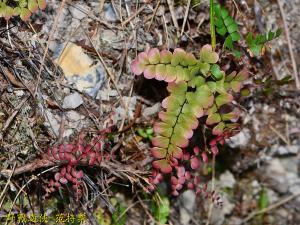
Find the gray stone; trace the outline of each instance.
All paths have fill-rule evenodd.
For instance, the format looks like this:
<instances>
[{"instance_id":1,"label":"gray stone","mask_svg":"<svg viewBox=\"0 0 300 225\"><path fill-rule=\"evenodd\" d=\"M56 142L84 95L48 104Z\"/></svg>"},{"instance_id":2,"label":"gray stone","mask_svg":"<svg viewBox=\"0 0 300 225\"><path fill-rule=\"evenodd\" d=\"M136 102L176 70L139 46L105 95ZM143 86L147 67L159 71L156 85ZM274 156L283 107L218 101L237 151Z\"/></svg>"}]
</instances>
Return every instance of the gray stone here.
<instances>
[{"instance_id":1,"label":"gray stone","mask_svg":"<svg viewBox=\"0 0 300 225\"><path fill-rule=\"evenodd\" d=\"M81 115L77 112L73 110L69 111L66 113L67 119L68 117L68 120L74 121L78 121L84 118L85 117Z\"/></svg>"},{"instance_id":2,"label":"gray stone","mask_svg":"<svg viewBox=\"0 0 300 225\"><path fill-rule=\"evenodd\" d=\"M296 145L284 146L280 145L282 146L278 146L277 151L278 154L281 155L293 154L297 154L299 150L300 147Z\"/></svg>"},{"instance_id":3,"label":"gray stone","mask_svg":"<svg viewBox=\"0 0 300 225\"><path fill-rule=\"evenodd\" d=\"M270 179L270 183L273 189L281 193L286 193L288 190L288 183L286 183L286 173L287 173L285 169L281 163L279 159L275 158L277 159L272 159L269 163L269 164L265 170L265 175Z\"/></svg>"},{"instance_id":4,"label":"gray stone","mask_svg":"<svg viewBox=\"0 0 300 225\"><path fill-rule=\"evenodd\" d=\"M159 112L159 111L161 107L161 103L157 103L153 105L153 106L145 108L142 113L142 115L146 118L150 116L154 115Z\"/></svg>"},{"instance_id":5,"label":"gray stone","mask_svg":"<svg viewBox=\"0 0 300 225\"><path fill-rule=\"evenodd\" d=\"M83 103L83 99L82 99L81 95L76 92L72 94L65 97L63 101L63 106L61 106L65 109L74 109L78 107Z\"/></svg>"},{"instance_id":6,"label":"gray stone","mask_svg":"<svg viewBox=\"0 0 300 225\"><path fill-rule=\"evenodd\" d=\"M65 137L63 138L68 137L74 133L73 129L68 129L64 130L63 137Z\"/></svg>"},{"instance_id":7,"label":"gray stone","mask_svg":"<svg viewBox=\"0 0 300 225\"><path fill-rule=\"evenodd\" d=\"M125 35L126 34L122 31L103 30L101 30L100 42L104 44L102 45L109 46L110 49L113 49L120 50L124 48L124 39L123 39Z\"/></svg>"},{"instance_id":8,"label":"gray stone","mask_svg":"<svg viewBox=\"0 0 300 225\"><path fill-rule=\"evenodd\" d=\"M298 164L299 158L298 160L297 156L292 156L294 157L288 157L280 159L280 161L282 165L285 169L286 171L296 174L298 173Z\"/></svg>"},{"instance_id":9,"label":"gray stone","mask_svg":"<svg viewBox=\"0 0 300 225\"><path fill-rule=\"evenodd\" d=\"M230 219L230 222L229 220L228 225L240 225L242 223L242 219L234 216L233 215Z\"/></svg>"},{"instance_id":10,"label":"gray stone","mask_svg":"<svg viewBox=\"0 0 300 225\"><path fill-rule=\"evenodd\" d=\"M46 120L45 125L45 126L49 127L54 133L57 137L59 134L60 124L58 120L50 110L46 109L45 112L45 119L46 117L45 122Z\"/></svg>"},{"instance_id":11,"label":"gray stone","mask_svg":"<svg viewBox=\"0 0 300 225\"><path fill-rule=\"evenodd\" d=\"M160 4L157 11L156 16L160 17L161 16L165 15L166 12L165 7L165 6Z\"/></svg>"},{"instance_id":12,"label":"gray stone","mask_svg":"<svg viewBox=\"0 0 300 225\"><path fill-rule=\"evenodd\" d=\"M225 192L222 196L223 206L222 208L214 207L212 212L212 216L211 219L210 224L218 225L222 225L224 224L225 216L231 214L233 210L235 205L230 202L226 193Z\"/></svg>"},{"instance_id":13,"label":"gray stone","mask_svg":"<svg viewBox=\"0 0 300 225\"><path fill-rule=\"evenodd\" d=\"M257 195L261 190L261 186L259 182L257 180L253 180L251 183L251 186L253 190L252 191L253 196Z\"/></svg>"},{"instance_id":14,"label":"gray stone","mask_svg":"<svg viewBox=\"0 0 300 225\"><path fill-rule=\"evenodd\" d=\"M280 176L285 175L286 171L282 164L278 158L276 158L272 159L269 163L269 164L267 168L267 173L268 173L273 176Z\"/></svg>"},{"instance_id":15,"label":"gray stone","mask_svg":"<svg viewBox=\"0 0 300 225\"><path fill-rule=\"evenodd\" d=\"M117 22L118 20L118 18L115 12L111 3L106 3L104 6L104 16L106 21L109 22Z\"/></svg>"},{"instance_id":16,"label":"gray stone","mask_svg":"<svg viewBox=\"0 0 300 225\"><path fill-rule=\"evenodd\" d=\"M293 185L291 185L290 189L289 187L289 192L292 194L296 194L300 193L300 180L298 177ZM296 199L297 202L300 203L300 197L299 195Z\"/></svg>"},{"instance_id":17,"label":"gray stone","mask_svg":"<svg viewBox=\"0 0 300 225\"><path fill-rule=\"evenodd\" d=\"M234 184L235 186L236 181L232 173L231 172L227 170L226 172L220 175L220 183L221 187L223 187L234 188Z\"/></svg>"},{"instance_id":18,"label":"gray stone","mask_svg":"<svg viewBox=\"0 0 300 225\"><path fill-rule=\"evenodd\" d=\"M225 215L229 215L231 214L233 210L235 205L229 201L229 195L228 197L227 193L224 193L222 196L223 203L222 212Z\"/></svg>"},{"instance_id":19,"label":"gray stone","mask_svg":"<svg viewBox=\"0 0 300 225\"><path fill-rule=\"evenodd\" d=\"M250 132L251 131L247 128L243 128L238 134L230 138L229 142L228 140L227 142L231 148L242 147L246 147L249 142L251 137Z\"/></svg>"},{"instance_id":20,"label":"gray stone","mask_svg":"<svg viewBox=\"0 0 300 225\"><path fill-rule=\"evenodd\" d=\"M287 218L289 216L289 212L285 209L283 208L281 208L277 210L276 213L277 215L283 218Z\"/></svg>"},{"instance_id":21,"label":"gray stone","mask_svg":"<svg viewBox=\"0 0 300 225\"><path fill-rule=\"evenodd\" d=\"M89 12L90 10L89 8L83 5L79 4L75 4L74 7L70 7L70 11L72 15L75 19L81 20L87 16L86 12ZM81 9L83 10L80 10Z\"/></svg>"},{"instance_id":22,"label":"gray stone","mask_svg":"<svg viewBox=\"0 0 300 225\"><path fill-rule=\"evenodd\" d=\"M119 40L117 33L111 30L103 30L101 33L101 40L107 42L107 43L118 42Z\"/></svg>"},{"instance_id":23,"label":"gray stone","mask_svg":"<svg viewBox=\"0 0 300 225\"><path fill-rule=\"evenodd\" d=\"M184 208L180 208L180 224L184 225L188 225L192 217L188 211Z\"/></svg>"},{"instance_id":24,"label":"gray stone","mask_svg":"<svg viewBox=\"0 0 300 225\"><path fill-rule=\"evenodd\" d=\"M296 157L289 157L289 158L278 160L280 159L272 159L267 167L265 171L265 174L270 182L271 187L278 192L285 194L288 192L295 194L298 191L300 191L300 179L297 174L297 168L298 162Z\"/></svg>"},{"instance_id":25,"label":"gray stone","mask_svg":"<svg viewBox=\"0 0 300 225\"><path fill-rule=\"evenodd\" d=\"M180 205L181 203L180 212L180 221L182 225L188 225L192 217L194 209L195 209L196 197L195 192L190 190L186 190L188 191L183 192L181 196L180 197Z\"/></svg>"},{"instance_id":26,"label":"gray stone","mask_svg":"<svg viewBox=\"0 0 300 225\"><path fill-rule=\"evenodd\" d=\"M95 98L102 86L105 82L106 78L106 74L105 70L100 62L94 62L84 51L81 47L73 43L69 42L70 43L64 43L53 46L53 59L59 64L63 71L68 84L74 86L78 90L86 93ZM62 54L64 56L61 58Z\"/></svg>"},{"instance_id":27,"label":"gray stone","mask_svg":"<svg viewBox=\"0 0 300 225\"><path fill-rule=\"evenodd\" d=\"M114 117L115 117L116 121L121 120L128 115L130 119L133 119L136 105L137 99L134 95L134 97L131 97L123 96L123 100L125 104L126 105L128 110L124 109L124 107L122 106L117 107L115 110L116 113Z\"/></svg>"},{"instance_id":28,"label":"gray stone","mask_svg":"<svg viewBox=\"0 0 300 225\"><path fill-rule=\"evenodd\" d=\"M82 115L73 110L66 112L67 122L68 120L67 127L69 128L79 130L83 127L83 125L86 121L84 120L85 116ZM67 132L67 130L65 130L64 134L65 136L69 136Z\"/></svg>"},{"instance_id":29,"label":"gray stone","mask_svg":"<svg viewBox=\"0 0 300 225\"><path fill-rule=\"evenodd\" d=\"M271 204L277 202L279 199L277 193L272 190L273 189L265 188L267 195L269 204Z\"/></svg>"},{"instance_id":30,"label":"gray stone","mask_svg":"<svg viewBox=\"0 0 300 225\"><path fill-rule=\"evenodd\" d=\"M181 196L180 197L180 201L182 206L190 212L192 213L195 207L196 200L196 196L195 192L191 190L186 190L188 191L183 192Z\"/></svg>"},{"instance_id":31,"label":"gray stone","mask_svg":"<svg viewBox=\"0 0 300 225\"><path fill-rule=\"evenodd\" d=\"M109 95L110 97L114 97L118 96L118 94L117 90L110 90Z\"/></svg>"}]
</instances>

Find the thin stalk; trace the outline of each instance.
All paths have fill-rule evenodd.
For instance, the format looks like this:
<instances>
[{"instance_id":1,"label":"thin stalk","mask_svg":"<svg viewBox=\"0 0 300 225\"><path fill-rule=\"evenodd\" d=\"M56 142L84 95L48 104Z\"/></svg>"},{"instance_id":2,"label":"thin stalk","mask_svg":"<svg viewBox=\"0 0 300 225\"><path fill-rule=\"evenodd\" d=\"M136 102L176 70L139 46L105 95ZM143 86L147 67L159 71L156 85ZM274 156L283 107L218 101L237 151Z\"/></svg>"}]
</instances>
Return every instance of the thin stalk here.
<instances>
[{"instance_id":1,"label":"thin stalk","mask_svg":"<svg viewBox=\"0 0 300 225\"><path fill-rule=\"evenodd\" d=\"M215 32L214 17L214 0L210 0L210 25L211 39L211 43L213 51L215 50L216 44L216 36Z\"/></svg>"}]
</instances>

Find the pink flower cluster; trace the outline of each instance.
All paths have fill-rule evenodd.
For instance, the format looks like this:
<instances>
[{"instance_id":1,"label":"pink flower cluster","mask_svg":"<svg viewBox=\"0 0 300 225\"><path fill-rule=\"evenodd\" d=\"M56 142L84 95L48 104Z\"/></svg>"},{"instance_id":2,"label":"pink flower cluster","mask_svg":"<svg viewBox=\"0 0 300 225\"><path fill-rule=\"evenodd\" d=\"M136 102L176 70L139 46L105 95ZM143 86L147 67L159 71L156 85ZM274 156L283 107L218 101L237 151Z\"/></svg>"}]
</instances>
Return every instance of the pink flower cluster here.
<instances>
[{"instance_id":1,"label":"pink flower cluster","mask_svg":"<svg viewBox=\"0 0 300 225\"><path fill-rule=\"evenodd\" d=\"M179 191L185 186L190 189L197 189L198 183L199 185L199 180L197 176L193 173L199 168L201 163L201 158L204 163L208 162L208 157L205 151L200 152L199 146L194 147L192 154L184 150L183 153L182 160L179 161L175 158L171 158L172 164L171 162L172 169L170 178L171 183L172 193L175 196L179 195ZM158 171L160 170L154 169L151 177L149 178L149 182L154 185L149 188L154 191L154 186L162 182L164 178L163 174ZM187 163L189 165L187 170L185 167Z\"/></svg>"},{"instance_id":2,"label":"pink flower cluster","mask_svg":"<svg viewBox=\"0 0 300 225\"><path fill-rule=\"evenodd\" d=\"M178 196L180 191L185 188L190 189L195 191L196 195L202 194L205 198L209 198L218 205L222 207L222 201L215 191L207 191L207 184L202 187L200 186L201 182L199 175L195 172L200 168L201 162L208 163L208 157L206 151L201 151L199 147L194 147L192 152L187 152L189 151L184 150L182 159L179 163L178 159L172 158L172 171L170 177L171 188L173 196ZM156 185L162 182L164 179L165 174L161 173L158 169L153 169L152 175L149 179L150 184L149 190L154 190ZM222 140L219 138L215 140ZM214 147L216 148L216 144Z\"/></svg>"},{"instance_id":3,"label":"pink flower cluster","mask_svg":"<svg viewBox=\"0 0 300 225\"><path fill-rule=\"evenodd\" d=\"M72 185L72 187L75 192L75 196L78 198L80 198L82 193L82 191L80 187L82 183L82 180L81 180L84 174L82 170L77 171L75 168L70 165L64 167L62 167L60 171L61 172L57 172L54 177L54 181L52 178L49 182L49 186L46 189L47 196L48 195L53 192L55 192L56 188L58 189L62 187L62 185L66 185L69 181Z\"/></svg>"},{"instance_id":4,"label":"pink flower cluster","mask_svg":"<svg viewBox=\"0 0 300 225\"><path fill-rule=\"evenodd\" d=\"M77 170L77 166L83 165L87 165L91 166L95 165L100 164L104 155L105 160L109 160L110 155L106 154L103 154L103 143L100 142L103 140L104 135L102 134L92 139L88 144L84 136L80 136L78 142L75 144L63 144L49 148L46 157L47 159L52 161L59 165L62 165L60 171L55 174L54 179L50 180L47 188L46 189L46 196L49 196L50 193L55 192L56 189L60 188L64 185L70 184L75 192L75 195L78 200L82 194L81 186L82 188L82 179L85 173L81 170Z\"/></svg>"}]
</instances>

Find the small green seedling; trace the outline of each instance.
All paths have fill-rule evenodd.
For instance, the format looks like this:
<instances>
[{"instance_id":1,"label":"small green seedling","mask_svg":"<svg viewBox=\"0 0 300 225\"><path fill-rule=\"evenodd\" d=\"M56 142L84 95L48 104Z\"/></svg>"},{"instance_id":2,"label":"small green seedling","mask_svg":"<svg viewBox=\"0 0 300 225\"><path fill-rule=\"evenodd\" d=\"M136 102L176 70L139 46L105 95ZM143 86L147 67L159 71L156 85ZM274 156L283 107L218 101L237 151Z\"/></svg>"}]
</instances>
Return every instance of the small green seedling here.
<instances>
[{"instance_id":1,"label":"small green seedling","mask_svg":"<svg viewBox=\"0 0 300 225\"><path fill-rule=\"evenodd\" d=\"M238 31L238 25L236 21L230 16L228 10L223 7L219 4L214 4L215 20L216 32L220 35L224 37L225 37L224 46L232 51L234 47L233 43L241 39L241 37Z\"/></svg>"},{"instance_id":2,"label":"small green seedling","mask_svg":"<svg viewBox=\"0 0 300 225\"><path fill-rule=\"evenodd\" d=\"M153 132L153 128L149 127L144 129L142 128L138 128L137 131L138 135L144 138L145 139L149 140L150 141L152 140L154 131Z\"/></svg>"},{"instance_id":3,"label":"small green seedling","mask_svg":"<svg viewBox=\"0 0 300 225\"><path fill-rule=\"evenodd\" d=\"M170 202L167 196L159 196L159 198L157 199L153 199L151 203L151 210L154 217L156 221L160 224L165 224L167 223L170 212Z\"/></svg>"},{"instance_id":4,"label":"small green seedling","mask_svg":"<svg viewBox=\"0 0 300 225\"><path fill-rule=\"evenodd\" d=\"M280 36L282 32L282 30L280 29L278 29L274 32L270 31L266 34L260 34L255 37L254 36L251 32L248 33L246 37L246 41L248 45L248 50L251 56L258 56L263 54L264 53L265 45L268 42Z\"/></svg>"}]
</instances>

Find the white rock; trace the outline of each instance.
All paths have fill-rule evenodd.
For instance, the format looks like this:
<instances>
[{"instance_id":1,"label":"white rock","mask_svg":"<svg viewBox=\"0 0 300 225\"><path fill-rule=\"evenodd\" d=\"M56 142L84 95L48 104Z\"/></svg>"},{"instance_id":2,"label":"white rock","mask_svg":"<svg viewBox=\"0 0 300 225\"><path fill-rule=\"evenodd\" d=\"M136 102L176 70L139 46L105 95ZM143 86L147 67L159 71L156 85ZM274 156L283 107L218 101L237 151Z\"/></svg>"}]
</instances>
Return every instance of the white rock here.
<instances>
[{"instance_id":1,"label":"white rock","mask_svg":"<svg viewBox=\"0 0 300 225\"><path fill-rule=\"evenodd\" d=\"M188 225L192 217L188 211L184 208L181 207L180 210L180 224L184 225Z\"/></svg>"},{"instance_id":2,"label":"white rock","mask_svg":"<svg viewBox=\"0 0 300 225\"><path fill-rule=\"evenodd\" d=\"M101 101L109 101L110 97L109 96L109 91L106 89L101 90L99 91L97 96L96 99L101 99Z\"/></svg>"},{"instance_id":3,"label":"white rock","mask_svg":"<svg viewBox=\"0 0 300 225\"><path fill-rule=\"evenodd\" d=\"M142 113L142 115L146 118L155 114L158 113L161 107L161 103L157 103L153 105L153 106L145 108Z\"/></svg>"},{"instance_id":4,"label":"white rock","mask_svg":"<svg viewBox=\"0 0 300 225\"><path fill-rule=\"evenodd\" d=\"M79 4L75 4L75 6L69 8L71 13L74 18L80 20L88 16L86 12L89 12L90 11L89 7L85 7L84 5ZM83 10L80 10L81 9Z\"/></svg>"},{"instance_id":5,"label":"white rock","mask_svg":"<svg viewBox=\"0 0 300 225\"><path fill-rule=\"evenodd\" d=\"M188 225L193 215L193 212L195 208L196 198L195 192L190 190L186 190L188 191L183 192L181 196L180 197L180 201L181 205L180 210L180 224L184 225Z\"/></svg>"},{"instance_id":6,"label":"white rock","mask_svg":"<svg viewBox=\"0 0 300 225\"><path fill-rule=\"evenodd\" d=\"M223 187L234 188L234 186L236 182L236 181L233 175L230 171L227 170L226 172L220 175L220 185Z\"/></svg>"},{"instance_id":7,"label":"white rock","mask_svg":"<svg viewBox=\"0 0 300 225\"><path fill-rule=\"evenodd\" d=\"M298 177L298 182L297 182L289 188L289 192L293 194L296 194L300 192L300 180ZM299 203L300 201L300 197L299 195L296 199Z\"/></svg>"},{"instance_id":8,"label":"white rock","mask_svg":"<svg viewBox=\"0 0 300 225\"><path fill-rule=\"evenodd\" d=\"M121 120L125 117L127 117L127 113L128 114L130 119L132 119L134 116L135 109L137 101L137 99L134 95L134 97L131 97L123 96L123 100L126 106L128 107L128 111L127 111L121 106L117 107L115 111L116 113L115 118L116 116L116 121Z\"/></svg>"},{"instance_id":9,"label":"white rock","mask_svg":"<svg viewBox=\"0 0 300 225\"><path fill-rule=\"evenodd\" d=\"M118 20L117 16L115 12L111 3L107 3L109 4L105 4L104 7L104 16L106 21L109 22L117 22Z\"/></svg>"},{"instance_id":10,"label":"white rock","mask_svg":"<svg viewBox=\"0 0 300 225\"><path fill-rule=\"evenodd\" d=\"M224 215L228 215L231 214L235 206L234 204L229 201L228 196L227 194L223 194L222 198L223 202L222 213L224 213Z\"/></svg>"},{"instance_id":11,"label":"white rock","mask_svg":"<svg viewBox=\"0 0 300 225\"><path fill-rule=\"evenodd\" d=\"M279 159L275 158L270 161L269 164L266 169L263 170L263 172L265 172L266 177L270 180L270 184L274 190L281 193L285 193L287 192L289 187L289 183L287 177L289 173L288 174Z\"/></svg>"},{"instance_id":12,"label":"white rock","mask_svg":"<svg viewBox=\"0 0 300 225\"><path fill-rule=\"evenodd\" d=\"M84 118L84 116L73 110L69 111L66 113L66 115L68 119L68 120L77 121L78 121Z\"/></svg>"},{"instance_id":13,"label":"white rock","mask_svg":"<svg viewBox=\"0 0 300 225\"><path fill-rule=\"evenodd\" d=\"M61 106L65 109L74 109L78 107L83 103L83 99L82 99L81 95L76 92L72 94L65 97L63 102L63 106Z\"/></svg>"},{"instance_id":14,"label":"white rock","mask_svg":"<svg viewBox=\"0 0 300 225\"><path fill-rule=\"evenodd\" d=\"M261 187L260 183L256 180L254 180L251 182L252 192L253 196L255 196L261 191Z\"/></svg>"},{"instance_id":15,"label":"white rock","mask_svg":"<svg viewBox=\"0 0 300 225\"><path fill-rule=\"evenodd\" d=\"M114 97L118 96L118 94L117 90L110 90L109 95L110 97Z\"/></svg>"},{"instance_id":16,"label":"white rock","mask_svg":"<svg viewBox=\"0 0 300 225\"><path fill-rule=\"evenodd\" d=\"M222 196L223 206L222 208L214 207L212 212L212 216L211 219L210 224L218 225L222 225L224 224L225 216L231 214L235 206L235 205L231 203L228 199L228 196L225 192Z\"/></svg>"},{"instance_id":17,"label":"white rock","mask_svg":"<svg viewBox=\"0 0 300 225\"><path fill-rule=\"evenodd\" d=\"M295 145L286 146L280 145L282 146L278 146L277 151L278 154L280 155L293 154L297 154L300 148L299 146Z\"/></svg>"},{"instance_id":18,"label":"white rock","mask_svg":"<svg viewBox=\"0 0 300 225\"><path fill-rule=\"evenodd\" d=\"M276 212L276 214L284 218L287 218L288 217L290 213L286 210L283 208L279 208Z\"/></svg>"},{"instance_id":19,"label":"white rock","mask_svg":"<svg viewBox=\"0 0 300 225\"><path fill-rule=\"evenodd\" d=\"M250 132L251 131L247 128L243 128L240 133L230 138L230 140L228 142L229 146L233 148L240 147L246 147L249 142L251 137Z\"/></svg>"},{"instance_id":20,"label":"white rock","mask_svg":"<svg viewBox=\"0 0 300 225\"><path fill-rule=\"evenodd\" d=\"M257 180L253 180L251 183L252 188L260 188L260 184Z\"/></svg>"},{"instance_id":21,"label":"white rock","mask_svg":"<svg viewBox=\"0 0 300 225\"><path fill-rule=\"evenodd\" d=\"M45 118L46 116L45 120L45 122L46 120L45 125L51 128L49 129L52 130L55 134L56 135L58 136L59 134L60 125L59 122L52 113L51 111L46 109L45 112Z\"/></svg>"},{"instance_id":22,"label":"white rock","mask_svg":"<svg viewBox=\"0 0 300 225\"><path fill-rule=\"evenodd\" d=\"M73 129L68 129L64 130L63 137L65 137L63 138L68 137L74 133Z\"/></svg>"},{"instance_id":23,"label":"white rock","mask_svg":"<svg viewBox=\"0 0 300 225\"><path fill-rule=\"evenodd\" d=\"M280 162L285 169L287 171L292 173L296 175L298 172L298 164L299 160L297 156L291 156L293 157L288 157L282 158L281 157Z\"/></svg>"},{"instance_id":24,"label":"white rock","mask_svg":"<svg viewBox=\"0 0 300 225\"><path fill-rule=\"evenodd\" d=\"M85 116L82 115L73 110L72 110L68 112L67 111L66 115L68 123L67 122L67 127L70 128L78 130L82 128L85 121L84 120ZM66 135L65 133L64 135Z\"/></svg>"},{"instance_id":25,"label":"white rock","mask_svg":"<svg viewBox=\"0 0 300 225\"><path fill-rule=\"evenodd\" d=\"M272 190L273 189L266 188L268 199L269 204L271 204L277 202L279 198L278 197L277 193Z\"/></svg>"},{"instance_id":26,"label":"white rock","mask_svg":"<svg viewBox=\"0 0 300 225\"><path fill-rule=\"evenodd\" d=\"M22 97L24 95L24 91L22 90L16 90L18 91L14 91L15 95L18 97Z\"/></svg>"},{"instance_id":27,"label":"white rock","mask_svg":"<svg viewBox=\"0 0 300 225\"><path fill-rule=\"evenodd\" d=\"M192 213L195 207L196 200L196 196L195 192L191 190L186 190L188 191L183 192L181 196L180 195L180 200L183 207L189 211L191 213Z\"/></svg>"},{"instance_id":28,"label":"white rock","mask_svg":"<svg viewBox=\"0 0 300 225\"><path fill-rule=\"evenodd\" d=\"M242 224L242 219L238 217L233 216L229 218L230 222L229 220L228 225L237 225Z\"/></svg>"},{"instance_id":29,"label":"white rock","mask_svg":"<svg viewBox=\"0 0 300 225\"><path fill-rule=\"evenodd\" d=\"M270 175L275 176L280 176L285 175L286 171L279 159L275 158L276 159L272 159L269 163L269 167L268 165L267 171Z\"/></svg>"}]
</instances>

